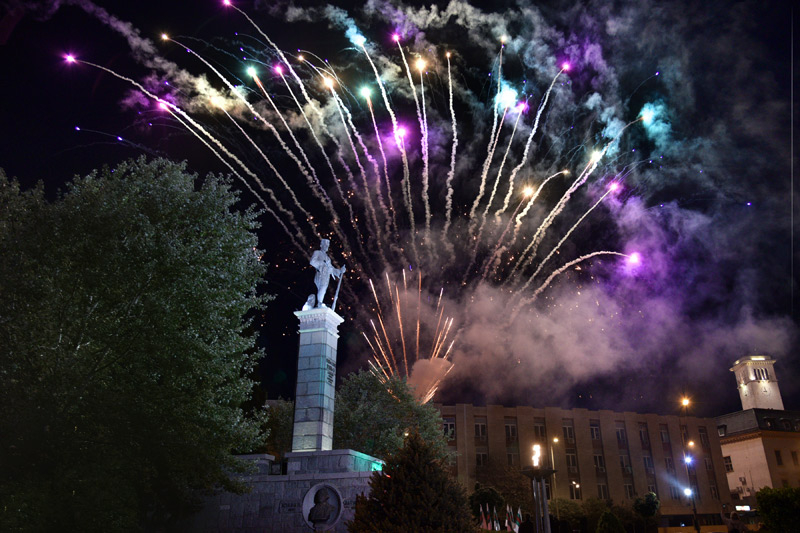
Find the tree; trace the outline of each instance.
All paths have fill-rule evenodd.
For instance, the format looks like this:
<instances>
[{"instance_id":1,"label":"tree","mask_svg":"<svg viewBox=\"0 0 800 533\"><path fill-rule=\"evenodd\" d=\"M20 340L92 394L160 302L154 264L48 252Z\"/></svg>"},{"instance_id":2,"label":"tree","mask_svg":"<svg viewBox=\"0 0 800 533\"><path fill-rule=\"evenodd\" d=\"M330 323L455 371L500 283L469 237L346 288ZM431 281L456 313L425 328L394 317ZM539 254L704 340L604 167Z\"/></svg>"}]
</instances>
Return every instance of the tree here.
<instances>
[{"instance_id":1,"label":"tree","mask_svg":"<svg viewBox=\"0 0 800 533\"><path fill-rule=\"evenodd\" d=\"M490 512L494 509L504 510L506 504L503 497L494 487L482 485L476 482L474 492L469 495L468 502L474 518L480 520L480 511L481 507L489 510Z\"/></svg>"},{"instance_id":2,"label":"tree","mask_svg":"<svg viewBox=\"0 0 800 533\"><path fill-rule=\"evenodd\" d=\"M160 159L148 163L142 158L74 180L56 200L47 202L41 186L26 192L0 172L0 359L0 448L3 458L0 468L0 530L100 531L150 529L193 507L197 489L240 488L230 475L243 467L230 452L251 450L263 440L259 420L244 417L240 406L249 396L254 383L246 377L261 354L254 347L253 332L244 316L267 300L256 291L265 270L256 251L256 212L234 210L237 199L227 180L211 176L195 189L196 177L185 172L185 166Z\"/></svg>"},{"instance_id":3,"label":"tree","mask_svg":"<svg viewBox=\"0 0 800 533\"><path fill-rule=\"evenodd\" d=\"M603 513L610 510L610 503L608 500L596 498L588 498L582 502L581 506L586 518L587 528L588 531L595 531Z\"/></svg>"},{"instance_id":4,"label":"tree","mask_svg":"<svg viewBox=\"0 0 800 533\"><path fill-rule=\"evenodd\" d=\"M581 523L586 519L581 505L574 500L559 498L554 498L549 505L549 513L560 522L567 522L573 530L581 527Z\"/></svg>"},{"instance_id":5,"label":"tree","mask_svg":"<svg viewBox=\"0 0 800 533\"><path fill-rule=\"evenodd\" d=\"M756 501L760 517L769 532L780 532L796 530L797 525L797 519L800 515L800 488L793 487L770 488L766 487L759 490L756 494Z\"/></svg>"},{"instance_id":6,"label":"tree","mask_svg":"<svg viewBox=\"0 0 800 533\"><path fill-rule=\"evenodd\" d=\"M370 492L368 497L357 496L354 519L348 525L348 531L355 533L379 532L390 533L404 533L412 531L422 533L455 533L476 531L464 488L449 474L445 461L434 446L424 440L416 430L411 430L402 448L388 457L382 472L375 472L370 479Z\"/></svg>"},{"instance_id":7,"label":"tree","mask_svg":"<svg viewBox=\"0 0 800 533\"><path fill-rule=\"evenodd\" d=\"M443 435L441 415L432 404L419 404L405 381L395 378L384 384L368 370L348 375L342 382L337 392L335 401L333 447L337 449L353 449L380 459L384 459L402 447L405 434L415 428L440 458L447 455L447 444Z\"/></svg>"},{"instance_id":8,"label":"tree","mask_svg":"<svg viewBox=\"0 0 800 533\"><path fill-rule=\"evenodd\" d=\"M644 523L645 531L654 529L656 525L653 519L659 511L660 505L660 501L654 492L648 492L642 497L637 497L633 503L633 509L637 515L641 518Z\"/></svg>"},{"instance_id":9,"label":"tree","mask_svg":"<svg viewBox=\"0 0 800 533\"><path fill-rule=\"evenodd\" d=\"M283 457L284 453L291 451L292 447L294 412L294 402L280 398L276 400L267 400L266 404L267 408L267 415L266 430L267 436L265 446L265 452L279 458Z\"/></svg>"},{"instance_id":10,"label":"tree","mask_svg":"<svg viewBox=\"0 0 800 533\"><path fill-rule=\"evenodd\" d=\"M615 514L610 511L607 511L602 514L597 527L596 533L625 533L625 529L621 521Z\"/></svg>"}]
</instances>

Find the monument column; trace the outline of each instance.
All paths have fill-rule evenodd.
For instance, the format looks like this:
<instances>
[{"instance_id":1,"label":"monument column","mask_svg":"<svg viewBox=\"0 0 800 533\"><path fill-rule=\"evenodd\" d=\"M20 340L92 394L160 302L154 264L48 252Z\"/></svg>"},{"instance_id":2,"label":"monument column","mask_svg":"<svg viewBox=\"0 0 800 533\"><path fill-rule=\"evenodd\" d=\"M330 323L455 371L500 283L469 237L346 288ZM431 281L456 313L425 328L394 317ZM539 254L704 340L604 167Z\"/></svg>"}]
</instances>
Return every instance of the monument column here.
<instances>
[{"instance_id":1,"label":"monument column","mask_svg":"<svg viewBox=\"0 0 800 533\"><path fill-rule=\"evenodd\" d=\"M332 449L335 381L338 337L338 327L344 319L327 307L317 307L295 312L300 322L300 331L298 365L292 445L292 452L325 451Z\"/></svg>"}]
</instances>

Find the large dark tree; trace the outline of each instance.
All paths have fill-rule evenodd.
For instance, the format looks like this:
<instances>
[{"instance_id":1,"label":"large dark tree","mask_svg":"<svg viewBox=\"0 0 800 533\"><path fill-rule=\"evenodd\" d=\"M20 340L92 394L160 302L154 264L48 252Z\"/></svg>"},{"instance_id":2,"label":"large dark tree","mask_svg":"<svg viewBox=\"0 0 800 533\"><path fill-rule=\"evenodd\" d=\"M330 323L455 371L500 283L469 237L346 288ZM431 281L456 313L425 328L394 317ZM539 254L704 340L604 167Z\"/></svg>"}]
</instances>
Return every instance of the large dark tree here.
<instances>
[{"instance_id":1,"label":"large dark tree","mask_svg":"<svg viewBox=\"0 0 800 533\"><path fill-rule=\"evenodd\" d=\"M796 530L800 516L800 488L793 487L770 488L766 487L759 490L756 494L756 499L759 513L764 525L769 532L773 533Z\"/></svg>"},{"instance_id":2,"label":"large dark tree","mask_svg":"<svg viewBox=\"0 0 800 533\"><path fill-rule=\"evenodd\" d=\"M115 531L149 529L168 522L191 505L196 489L236 488L229 475L240 466L230 452L250 450L264 438L258 430L262 421L244 417L240 406L249 396L253 383L246 377L259 356L245 315L264 302L255 290L265 271L257 252L255 213L235 209L237 198L226 180L209 176L201 185L179 164L141 159L75 179L55 201L47 201L41 187L25 192L0 172L0 446L0 526L1 530Z\"/></svg>"},{"instance_id":3,"label":"large dark tree","mask_svg":"<svg viewBox=\"0 0 800 533\"><path fill-rule=\"evenodd\" d=\"M438 457L445 457L447 446L443 432L441 414L431 403L420 404L405 381L395 378L384 384L371 371L361 371L347 376L341 383L336 395L335 402L333 448L350 448L383 459L396 452L403 444L405 434L414 428L419 432Z\"/></svg>"},{"instance_id":4,"label":"large dark tree","mask_svg":"<svg viewBox=\"0 0 800 533\"><path fill-rule=\"evenodd\" d=\"M417 431L411 431L402 449L388 457L382 472L375 472L370 480L370 492L368 497L358 496L356 503L355 516L348 528L352 533L406 533L411 531L421 533L459 533L476 531L464 488L449 474L445 459L439 456L435 448L425 441Z\"/></svg>"}]
</instances>

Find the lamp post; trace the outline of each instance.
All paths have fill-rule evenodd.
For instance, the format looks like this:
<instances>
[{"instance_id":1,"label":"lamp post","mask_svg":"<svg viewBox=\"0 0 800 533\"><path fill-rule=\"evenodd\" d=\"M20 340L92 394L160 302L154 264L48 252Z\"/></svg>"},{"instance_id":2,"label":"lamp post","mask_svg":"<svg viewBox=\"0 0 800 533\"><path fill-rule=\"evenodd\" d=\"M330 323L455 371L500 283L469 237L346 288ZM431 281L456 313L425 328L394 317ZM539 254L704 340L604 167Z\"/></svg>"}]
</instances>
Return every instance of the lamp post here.
<instances>
[{"instance_id":1,"label":"lamp post","mask_svg":"<svg viewBox=\"0 0 800 533\"><path fill-rule=\"evenodd\" d=\"M552 489L551 498L553 500L557 518L558 521L560 518L558 506L558 502L556 498L556 482L554 456L554 444L557 444L559 441L558 437L554 437L550 446L551 466L553 470L553 485Z\"/></svg>"},{"instance_id":2,"label":"lamp post","mask_svg":"<svg viewBox=\"0 0 800 533\"><path fill-rule=\"evenodd\" d=\"M691 483L690 470L690 466L693 462L693 456L689 453L689 449L693 447L694 443L688 436L688 426L687 413L690 402L689 398L684 396L681 401L685 426L686 428L686 435L682 434L684 463L687 477L687 482ZM684 494L691 499L693 515L693 520L694 528L697 533L700 533L700 526L698 522L697 516L696 501L693 489L687 487L684 490Z\"/></svg>"},{"instance_id":3,"label":"lamp post","mask_svg":"<svg viewBox=\"0 0 800 533\"><path fill-rule=\"evenodd\" d=\"M535 529L536 533L551 533L549 514L544 479L555 473L555 470L551 468L542 468L541 463L541 446L537 444L533 445L532 468L523 468L522 473L532 481L532 491L534 507L535 523Z\"/></svg>"},{"instance_id":4,"label":"lamp post","mask_svg":"<svg viewBox=\"0 0 800 533\"><path fill-rule=\"evenodd\" d=\"M697 533L700 533L700 526L697 519L696 500L695 502L694 491L688 487L684 489L684 493L686 496L691 498L692 507L693 515L693 520L694 528Z\"/></svg>"}]
</instances>

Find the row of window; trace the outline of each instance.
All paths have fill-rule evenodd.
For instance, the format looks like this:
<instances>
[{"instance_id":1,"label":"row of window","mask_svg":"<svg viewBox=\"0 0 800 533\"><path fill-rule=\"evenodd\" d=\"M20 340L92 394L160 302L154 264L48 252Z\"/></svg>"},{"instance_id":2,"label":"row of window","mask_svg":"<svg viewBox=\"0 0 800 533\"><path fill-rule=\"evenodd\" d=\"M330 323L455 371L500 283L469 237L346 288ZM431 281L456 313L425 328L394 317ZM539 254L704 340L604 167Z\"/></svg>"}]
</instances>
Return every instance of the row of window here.
<instances>
[{"instance_id":1,"label":"row of window","mask_svg":"<svg viewBox=\"0 0 800 533\"><path fill-rule=\"evenodd\" d=\"M731 456L724 456L723 461L726 472L734 472L734 467ZM781 450L774 450L775 457L777 466L784 466L784 462L783 455ZM800 467L800 458L798 455L798 451L791 451L790 454L793 466Z\"/></svg>"},{"instance_id":2,"label":"row of window","mask_svg":"<svg viewBox=\"0 0 800 533\"><path fill-rule=\"evenodd\" d=\"M474 427L474 436L477 441L487 441L487 423L485 417L475 418ZM505 434L507 442L516 442L518 437L518 431L516 419L507 418L505 422ZM617 420L615 430L617 443L622 447L627 447L628 438L624 422ZM564 419L562 430L564 440L569 444L575 442L575 432L571 419ZM650 442L648 428L646 423L639 423L639 438L643 449L650 449ZM448 439L455 440L455 418L443 418L443 430ZM547 439L546 428L543 420L535 420L534 425L534 435L537 440L543 441ZM590 420L590 436L593 441L602 441L600 422L596 420ZM701 426L698 430L698 437L704 449L711 447L706 428ZM660 424L660 436L662 444L670 444L669 430L666 424ZM684 444L690 443L687 426L681 425L681 431Z\"/></svg>"}]
</instances>

